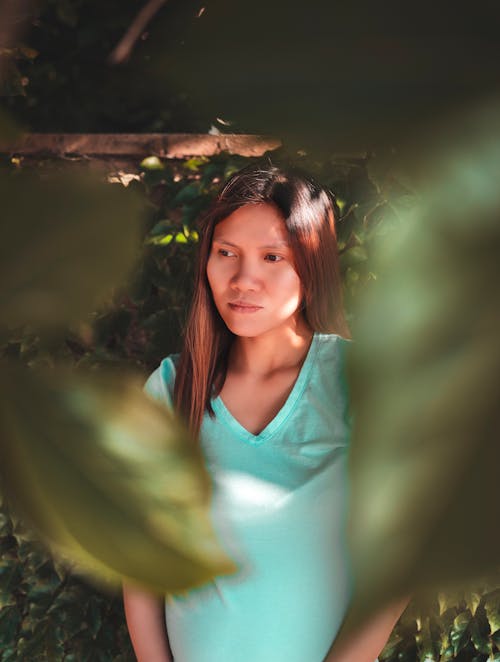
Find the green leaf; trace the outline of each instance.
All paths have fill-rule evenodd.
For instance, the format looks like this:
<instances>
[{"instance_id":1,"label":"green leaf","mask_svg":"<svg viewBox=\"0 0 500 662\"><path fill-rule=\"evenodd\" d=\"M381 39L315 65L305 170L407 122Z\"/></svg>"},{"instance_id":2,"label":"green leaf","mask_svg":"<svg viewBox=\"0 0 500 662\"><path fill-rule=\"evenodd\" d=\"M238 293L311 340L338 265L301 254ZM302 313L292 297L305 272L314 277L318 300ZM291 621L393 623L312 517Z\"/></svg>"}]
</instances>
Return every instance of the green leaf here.
<instances>
[{"instance_id":1,"label":"green leaf","mask_svg":"<svg viewBox=\"0 0 500 662\"><path fill-rule=\"evenodd\" d=\"M439 615L441 616L450 609L455 609L461 598L462 593L458 591L450 591L445 592L438 592L437 598L439 607Z\"/></svg>"},{"instance_id":2,"label":"green leaf","mask_svg":"<svg viewBox=\"0 0 500 662\"><path fill-rule=\"evenodd\" d=\"M341 254L340 259L341 267L344 269L365 261L369 258L365 248L361 246L356 246Z\"/></svg>"},{"instance_id":3,"label":"green leaf","mask_svg":"<svg viewBox=\"0 0 500 662\"><path fill-rule=\"evenodd\" d=\"M215 575L234 571L235 567L217 543L208 514L210 485L200 448L191 442L184 430L168 410L142 392L143 379L135 375L120 375L59 368L47 374L27 370L12 362L3 362L0 389L1 427L0 468L7 493L50 545L57 558L75 565L75 570L107 584L118 585L125 581L149 588L159 594L183 589L204 583ZM48 576L42 581L58 581L55 573L52 580ZM45 591L47 587L41 584L35 591Z\"/></svg>"},{"instance_id":4,"label":"green leaf","mask_svg":"<svg viewBox=\"0 0 500 662\"><path fill-rule=\"evenodd\" d=\"M183 163L183 167L187 170L194 172L198 172L202 166L209 162L209 158L201 156L203 157L193 157L187 160Z\"/></svg>"},{"instance_id":5,"label":"green leaf","mask_svg":"<svg viewBox=\"0 0 500 662\"><path fill-rule=\"evenodd\" d=\"M150 156L143 159L140 164L140 167L145 170L151 170L149 171L156 170L154 171L160 170L164 170L165 166L163 162L156 156Z\"/></svg>"},{"instance_id":6,"label":"green leaf","mask_svg":"<svg viewBox=\"0 0 500 662\"><path fill-rule=\"evenodd\" d=\"M81 605L77 602L69 602L62 608L60 607L60 603L58 603L58 610L54 609L49 613L53 613L54 617L58 616L64 628L65 637L70 638L85 629L86 625L83 617Z\"/></svg>"},{"instance_id":7,"label":"green leaf","mask_svg":"<svg viewBox=\"0 0 500 662\"><path fill-rule=\"evenodd\" d=\"M55 327L77 322L108 299L113 287L123 286L139 256L142 204L136 195L119 185L104 184L80 174L76 177L54 175L42 181L33 174L23 172L14 177L3 174L0 179L0 192L3 221L0 232L0 315L4 322L14 326L28 323L40 327Z\"/></svg>"},{"instance_id":8,"label":"green leaf","mask_svg":"<svg viewBox=\"0 0 500 662\"><path fill-rule=\"evenodd\" d=\"M392 633L390 637L386 644L380 657L385 660L385 659L389 659L396 654L400 647L402 642L403 642L403 638L396 633Z\"/></svg>"},{"instance_id":9,"label":"green leaf","mask_svg":"<svg viewBox=\"0 0 500 662\"><path fill-rule=\"evenodd\" d=\"M452 646L448 645L447 647L441 649L440 654L440 659L439 657L440 662L447 662L454 659L454 651Z\"/></svg>"},{"instance_id":10,"label":"green leaf","mask_svg":"<svg viewBox=\"0 0 500 662\"><path fill-rule=\"evenodd\" d=\"M10 600L10 595L12 591L19 583L22 577L22 568L14 562L12 562L0 566L0 599L3 604L4 601L7 605Z\"/></svg>"},{"instance_id":11,"label":"green leaf","mask_svg":"<svg viewBox=\"0 0 500 662\"><path fill-rule=\"evenodd\" d=\"M469 611L460 613L454 620L453 625L450 633L450 637L454 652L456 656L466 645L470 639L470 632L469 628L471 621L471 615Z\"/></svg>"},{"instance_id":12,"label":"green leaf","mask_svg":"<svg viewBox=\"0 0 500 662\"><path fill-rule=\"evenodd\" d=\"M180 190L175 196L171 203L172 208L183 204L187 204L193 202L200 194L200 183L197 181L189 183L182 188Z\"/></svg>"},{"instance_id":13,"label":"green leaf","mask_svg":"<svg viewBox=\"0 0 500 662\"><path fill-rule=\"evenodd\" d=\"M103 622L102 615L102 611L103 605L102 600L99 600L96 596L92 596L89 601L87 605L86 616L86 621L88 624L89 629L93 637L95 637L102 626Z\"/></svg>"},{"instance_id":14,"label":"green leaf","mask_svg":"<svg viewBox=\"0 0 500 662\"><path fill-rule=\"evenodd\" d=\"M174 237L174 233L169 233L162 236L158 236L147 238L144 242L145 245L167 245L171 243Z\"/></svg>"},{"instance_id":15,"label":"green leaf","mask_svg":"<svg viewBox=\"0 0 500 662\"><path fill-rule=\"evenodd\" d=\"M492 645L489 638L490 630L488 623L483 614L479 614L478 617L473 619L471 623L471 639L477 651L483 654L490 654L492 651Z\"/></svg>"},{"instance_id":16,"label":"green leaf","mask_svg":"<svg viewBox=\"0 0 500 662\"><path fill-rule=\"evenodd\" d=\"M437 662L438 660L434 653L428 651L424 651L419 655L418 662Z\"/></svg>"},{"instance_id":17,"label":"green leaf","mask_svg":"<svg viewBox=\"0 0 500 662\"><path fill-rule=\"evenodd\" d=\"M473 616L475 614L477 609L480 603L481 595L476 591L471 590L465 592L465 599L467 606L470 610Z\"/></svg>"},{"instance_id":18,"label":"green leaf","mask_svg":"<svg viewBox=\"0 0 500 662\"><path fill-rule=\"evenodd\" d=\"M353 610L361 618L384 601L431 587L469 588L479 581L498 577L499 526L491 525L499 520L498 469L500 462L498 395L500 391L500 313L497 303L500 280L500 188L497 181L500 158L500 115L498 104L468 123L457 124L443 142L443 152L434 151L428 143L420 168L427 173L417 207L404 219L398 232L374 245L376 281L360 295L353 311L353 343L348 369L355 418L350 458L351 509L348 529L356 587ZM456 629L455 647L463 645Z\"/></svg>"},{"instance_id":19,"label":"green leaf","mask_svg":"<svg viewBox=\"0 0 500 662\"><path fill-rule=\"evenodd\" d=\"M0 631L4 640L7 641L14 639L21 622L21 616L17 607L8 605L0 610Z\"/></svg>"},{"instance_id":20,"label":"green leaf","mask_svg":"<svg viewBox=\"0 0 500 662\"><path fill-rule=\"evenodd\" d=\"M163 219L158 221L150 231L148 236L162 236L175 230L177 225L169 219Z\"/></svg>"},{"instance_id":21,"label":"green leaf","mask_svg":"<svg viewBox=\"0 0 500 662\"><path fill-rule=\"evenodd\" d=\"M419 655L419 662L437 662L439 655L438 648L433 639L430 627L430 619L428 616L424 621L420 630Z\"/></svg>"},{"instance_id":22,"label":"green leaf","mask_svg":"<svg viewBox=\"0 0 500 662\"><path fill-rule=\"evenodd\" d=\"M14 662L18 660L17 651L14 645L7 645L9 646L4 646L2 652L2 662Z\"/></svg>"},{"instance_id":23,"label":"green leaf","mask_svg":"<svg viewBox=\"0 0 500 662\"><path fill-rule=\"evenodd\" d=\"M484 601L484 605L490 627L492 633L500 630L500 588L486 595Z\"/></svg>"}]
</instances>

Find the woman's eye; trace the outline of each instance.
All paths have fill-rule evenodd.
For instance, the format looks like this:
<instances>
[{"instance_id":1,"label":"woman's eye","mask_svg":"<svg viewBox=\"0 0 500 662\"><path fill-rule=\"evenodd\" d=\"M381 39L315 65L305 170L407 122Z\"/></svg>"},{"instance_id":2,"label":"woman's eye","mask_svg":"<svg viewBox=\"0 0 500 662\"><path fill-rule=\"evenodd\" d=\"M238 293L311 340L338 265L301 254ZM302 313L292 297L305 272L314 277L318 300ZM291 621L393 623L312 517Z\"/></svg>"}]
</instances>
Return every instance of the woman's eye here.
<instances>
[{"instance_id":1,"label":"woman's eye","mask_svg":"<svg viewBox=\"0 0 500 662\"><path fill-rule=\"evenodd\" d=\"M226 257L230 257L234 255L235 254L226 249L221 249L218 249L218 254L219 254Z\"/></svg>"},{"instance_id":2,"label":"woman's eye","mask_svg":"<svg viewBox=\"0 0 500 662\"><path fill-rule=\"evenodd\" d=\"M274 254L267 254L266 257L267 260L271 262L278 262L282 260L283 258L284 257Z\"/></svg>"}]
</instances>

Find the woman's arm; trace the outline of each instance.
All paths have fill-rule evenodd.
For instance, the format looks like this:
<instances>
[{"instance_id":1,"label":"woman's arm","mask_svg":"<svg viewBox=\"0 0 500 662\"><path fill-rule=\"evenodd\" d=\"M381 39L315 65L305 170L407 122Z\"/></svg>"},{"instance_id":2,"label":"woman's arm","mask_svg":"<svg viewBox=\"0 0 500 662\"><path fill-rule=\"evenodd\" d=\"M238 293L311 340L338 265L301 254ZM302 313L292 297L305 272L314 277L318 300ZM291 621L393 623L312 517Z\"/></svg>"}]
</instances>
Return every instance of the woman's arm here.
<instances>
[{"instance_id":1,"label":"woman's arm","mask_svg":"<svg viewBox=\"0 0 500 662\"><path fill-rule=\"evenodd\" d=\"M396 623L409 602L410 598L406 597L393 603L376 614L356 632L347 638L342 633L348 620L347 616L335 641L323 662L374 662L379 654L383 649Z\"/></svg>"},{"instance_id":2,"label":"woman's arm","mask_svg":"<svg viewBox=\"0 0 500 662\"><path fill-rule=\"evenodd\" d=\"M123 584L123 601L128 630L135 654L138 662L172 662L173 658L168 641L163 601L151 594Z\"/></svg>"}]
</instances>

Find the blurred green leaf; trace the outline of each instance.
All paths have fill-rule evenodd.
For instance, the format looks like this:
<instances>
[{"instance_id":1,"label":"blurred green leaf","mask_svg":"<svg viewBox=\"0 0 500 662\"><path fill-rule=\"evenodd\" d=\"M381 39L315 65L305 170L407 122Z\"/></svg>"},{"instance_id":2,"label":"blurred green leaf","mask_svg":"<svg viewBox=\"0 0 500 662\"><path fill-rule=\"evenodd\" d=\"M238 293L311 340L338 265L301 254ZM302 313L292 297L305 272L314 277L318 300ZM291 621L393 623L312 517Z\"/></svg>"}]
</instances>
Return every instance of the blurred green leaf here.
<instances>
[{"instance_id":1,"label":"blurred green leaf","mask_svg":"<svg viewBox=\"0 0 500 662\"><path fill-rule=\"evenodd\" d=\"M400 228L372 245L376 255L371 264L378 278L355 302L353 332L356 341L350 356L350 381L355 415L350 468L352 498L349 531L356 585L352 623L388 600L427 588L470 588L470 583L499 576L500 529L490 524L500 518L500 505L497 492L500 449L498 444L500 381L500 314L497 301L500 282L500 188L497 181L500 158L500 116L498 104L449 122L432 142L422 146L414 165L420 170L418 204L408 210ZM453 646L462 646L457 620Z\"/></svg>"},{"instance_id":2,"label":"blurred green leaf","mask_svg":"<svg viewBox=\"0 0 500 662\"><path fill-rule=\"evenodd\" d=\"M6 142L18 140L22 134L22 130L18 123L14 121L15 120L0 107L0 142Z\"/></svg>"},{"instance_id":3,"label":"blurred green leaf","mask_svg":"<svg viewBox=\"0 0 500 662\"><path fill-rule=\"evenodd\" d=\"M43 180L33 173L22 172L9 175L2 174L0 181L3 221L0 232L0 314L5 323L13 325L29 323L52 328L79 320L104 302L110 294L113 286L122 288L139 256L142 205L139 199L121 186L101 183L81 173L77 176L50 176Z\"/></svg>"},{"instance_id":4,"label":"blurred green leaf","mask_svg":"<svg viewBox=\"0 0 500 662\"><path fill-rule=\"evenodd\" d=\"M185 433L166 408L154 402L143 393L138 376L111 375L59 369L50 374L35 373L10 362L3 362L0 381L2 442L0 454L3 483L9 494L60 558L74 562L78 571L114 585L126 580L146 587L158 593L183 589L206 582L216 574L231 572L236 568L217 544L208 516L209 484L199 449L188 440ZM41 583L37 591L49 590Z\"/></svg>"},{"instance_id":5,"label":"blurred green leaf","mask_svg":"<svg viewBox=\"0 0 500 662\"><path fill-rule=\"evenodd\" d=\"M59 20L64 24L70 27L75 27L78 22L77 5L69 0L59 0L56 4L56 13Z\"/></svg>"}]
</instances>

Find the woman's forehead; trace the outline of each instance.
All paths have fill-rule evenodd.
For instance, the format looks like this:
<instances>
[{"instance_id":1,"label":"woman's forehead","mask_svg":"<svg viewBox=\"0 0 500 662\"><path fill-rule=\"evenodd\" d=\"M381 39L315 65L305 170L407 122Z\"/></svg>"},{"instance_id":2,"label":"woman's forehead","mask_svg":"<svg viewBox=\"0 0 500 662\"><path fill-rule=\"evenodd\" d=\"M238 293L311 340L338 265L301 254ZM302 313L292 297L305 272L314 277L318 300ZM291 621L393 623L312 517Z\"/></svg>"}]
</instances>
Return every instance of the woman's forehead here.
<instances>
[{"instance_id":1,"label":"woman's forehead","mask_svg":"<svg viewBox=\"0 0 500 662\"><path fill-rule=\"evenodd\" d=\"M283 216L275 205L264 203L257 203L242 206L223 219L215 226L213 239L219 241L223 239L239 238L248 242L263 240L274 243L279 242L283 244L288 244L288 234Z\"/></svg>"}]
</instances>

